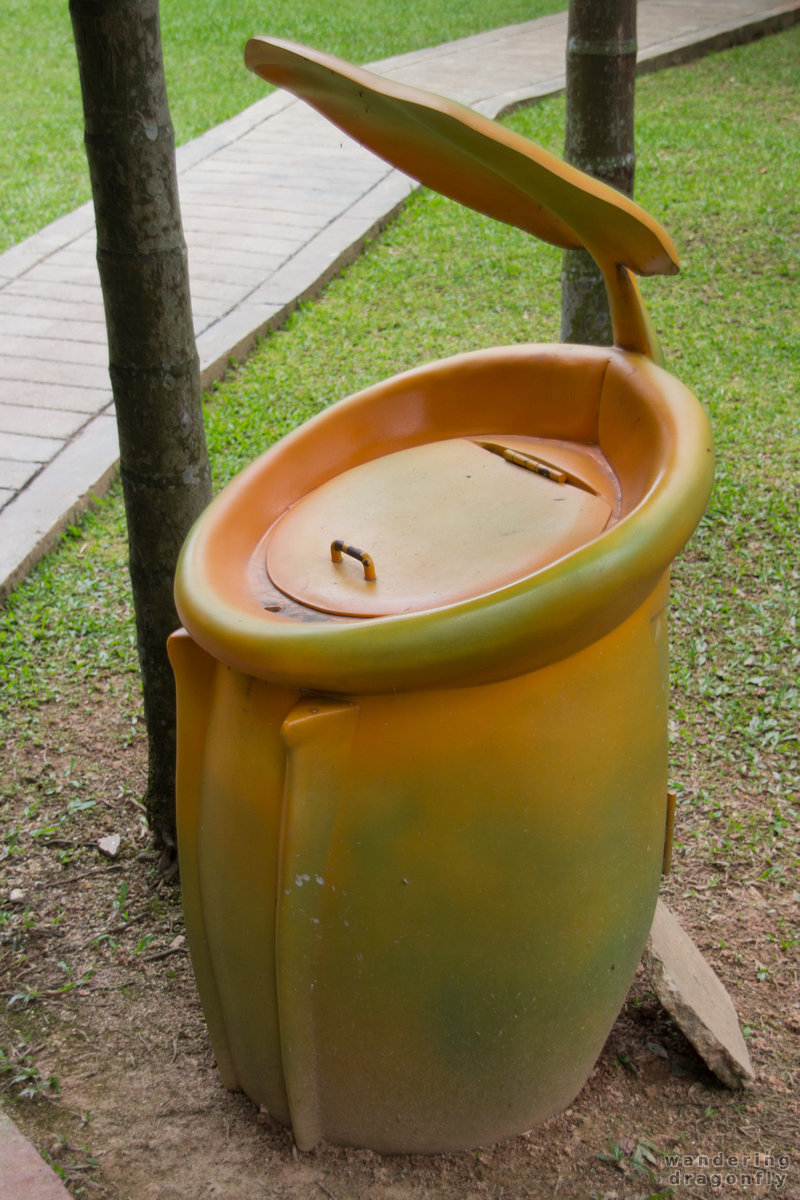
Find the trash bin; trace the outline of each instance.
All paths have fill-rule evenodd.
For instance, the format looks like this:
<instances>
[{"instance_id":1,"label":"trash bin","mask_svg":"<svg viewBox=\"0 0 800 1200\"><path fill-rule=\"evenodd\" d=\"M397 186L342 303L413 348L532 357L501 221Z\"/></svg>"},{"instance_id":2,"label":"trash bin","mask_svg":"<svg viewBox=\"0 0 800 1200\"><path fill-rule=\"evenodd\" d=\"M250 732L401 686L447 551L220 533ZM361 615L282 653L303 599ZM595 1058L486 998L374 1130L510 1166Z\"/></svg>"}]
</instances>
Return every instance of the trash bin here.
<instances>
[{"instance_id":1,"label":"trash bin","mask_svg":"<svg viewBox=\"0 0 800 1200\"><path fill-rule=\"evenodd\" d=\"M301 1149L323 1140L389 1152L435 1152L471 1147L527 1130L567 1106L582 1086L624 1001L649 932L658 893L667 815L668 571L702 514L712 482L711 437L697 399L655 362L655 341L629 269L673 270L674 257L667 236L636 206L477 115L298 47L257 39L248 45L248 63L276 82L293 88L403 169L482 209L562 244L587 243L604 269L611 300L616 346L524 345L469 352L407 372L339 402L281 441L232 481L199 519L184 548L175 585L183 628L169 642L178 688L178 828L185 917L195 974L221 1076L291 1127Z\"/></svg>"}]
</instances>

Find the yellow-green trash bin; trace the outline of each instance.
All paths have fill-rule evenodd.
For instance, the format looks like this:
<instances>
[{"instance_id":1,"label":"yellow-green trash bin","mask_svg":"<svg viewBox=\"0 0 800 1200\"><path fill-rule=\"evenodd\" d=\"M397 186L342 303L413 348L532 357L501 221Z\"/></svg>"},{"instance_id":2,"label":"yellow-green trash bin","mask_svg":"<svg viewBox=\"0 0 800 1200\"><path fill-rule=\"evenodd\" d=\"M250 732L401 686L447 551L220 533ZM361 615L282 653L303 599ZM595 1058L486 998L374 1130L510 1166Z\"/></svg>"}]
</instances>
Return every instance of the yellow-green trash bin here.
<instances>
[{"instance_id":1,"label":"yellow-green trash bin","mask_svg":"<svg viewBox=\"0 0 800 1200\"><path fill-rule=\"evenodd\" d=\"M696 398L655 363L655 344L632 273L672 272L675 256L666 234L634 204L472 112L289 44L256 39L246 49L249 66L301 95L403 170L479 209L563 245L587 244L605 272L616 346L525 345L472 352L410 371L337 403L261 456L216 498L190 534L179 565L175 593L184 627L169 644L178 686L178 826L184 908L194 968L221 1076L291 1127L301 1149L322 1139L389 1152L445 1151L485 1144L530 1128L568 1105L584 1083L625 998L648 934L657 898L667 814L667 574L704 510L713 473L710 431Z\"/></svg>"}]
</instances>

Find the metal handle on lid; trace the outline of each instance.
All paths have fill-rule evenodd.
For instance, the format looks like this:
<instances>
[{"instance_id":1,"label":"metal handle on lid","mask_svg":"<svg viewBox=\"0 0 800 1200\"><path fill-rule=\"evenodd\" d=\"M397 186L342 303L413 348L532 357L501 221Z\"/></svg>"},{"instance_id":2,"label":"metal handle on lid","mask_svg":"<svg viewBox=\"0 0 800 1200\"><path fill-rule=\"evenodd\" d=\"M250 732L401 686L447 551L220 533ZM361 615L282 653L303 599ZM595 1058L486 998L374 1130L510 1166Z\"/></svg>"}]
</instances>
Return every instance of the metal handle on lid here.
<instances>
[{"instance_id":1,"label":"metal handle on lid","mask_svg":"<svg viewBox=\"0 0 800 1200\"><path fill-rule=\"evenodd\" d=\"M369 554L353 546L346 544L343 540L337 539L331 543L331 560L335 563L341 562L343 553L361 562L364 568L364 580L369 581L375 581L377 577L373 560Z\"/></svg>"}]
</instances>

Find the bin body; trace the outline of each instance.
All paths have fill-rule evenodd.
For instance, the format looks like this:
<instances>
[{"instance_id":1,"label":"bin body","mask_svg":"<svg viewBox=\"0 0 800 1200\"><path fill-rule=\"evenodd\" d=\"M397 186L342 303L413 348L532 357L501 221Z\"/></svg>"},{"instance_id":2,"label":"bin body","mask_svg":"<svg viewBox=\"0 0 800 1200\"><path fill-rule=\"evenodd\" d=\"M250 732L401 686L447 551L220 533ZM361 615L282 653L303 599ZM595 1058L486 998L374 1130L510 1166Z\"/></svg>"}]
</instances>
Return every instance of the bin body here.
<instances>
[{"instance_id":1,"label":"bin body","mask_svg":"<svg viewBox=\"0 0 800 1200\"><path fill-rule=\"evenodd\" d=\"M341 402L264 456L210 507L186 545L175 592L186 629L170 641L178 688L178 828L187 930L198 984L222 1078L292 1127L301 1149L326 1140L389 1152L433 1152L476 1146L527 1130L569 1105L590 1072L632 980L653 919L664 845L667 791L667 603L669 563L701 515L711 482L710 436L699 406L686 390L651 363L620 351L577 347L515 347L465 355L409 373ZM402 448L483 435L488 429L601 451L619 489L615 517L600 535L519 578L456 602L378 617L353 617L278 601L263 568L272 528L309 494L342 472Z\"/></svg>"}]
</instances>

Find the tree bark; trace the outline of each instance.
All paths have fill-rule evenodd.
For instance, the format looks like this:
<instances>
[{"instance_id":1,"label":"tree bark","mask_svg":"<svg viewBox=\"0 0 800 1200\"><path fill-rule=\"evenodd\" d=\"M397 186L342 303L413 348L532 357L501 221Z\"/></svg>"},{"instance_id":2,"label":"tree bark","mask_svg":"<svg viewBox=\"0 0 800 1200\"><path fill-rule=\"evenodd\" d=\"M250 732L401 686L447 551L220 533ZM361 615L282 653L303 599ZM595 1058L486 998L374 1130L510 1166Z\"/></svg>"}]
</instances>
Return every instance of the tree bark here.
<instances>
[{"instance_id":1,"label":"tree bark","mask_svg":"<svg viewBox=\"0 0 800 1200\"><path fill-rule=\"evenodd\" d=\"M566 64L566 115L565 160L629 196L633 195L635 158L634 143L634 105L636 62L636 0L570 0ZM567 250L562 259L562 341L604 345L612 341L610 316L601 273L585 250Z\"/></svg>"},{"instance_id":2,"label":"tree bark","mask_svg":"<svg viewBox=\"0 0 800 1200\"><path fill-rule=\"evenodd\" d=\"M199 365L193 328L186 249L180 217L174 142L164 79L158 0L70 0L85 118L85 140L95 208L98 262L107 324L110 371L120 439L120 466L128 527L129 555L149 752L145 806L155 841L170 857L175 847L175 699L173 677L166 653L166 638L179 625L172 592L177 557L190 526L212 497L202 411Z\"/></svg>"}]
</instances>

